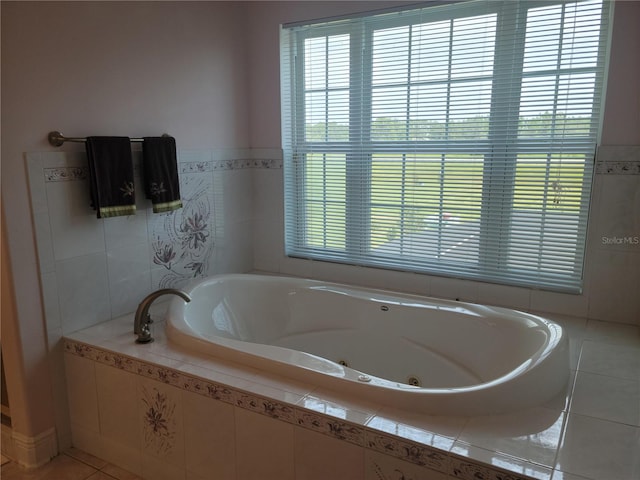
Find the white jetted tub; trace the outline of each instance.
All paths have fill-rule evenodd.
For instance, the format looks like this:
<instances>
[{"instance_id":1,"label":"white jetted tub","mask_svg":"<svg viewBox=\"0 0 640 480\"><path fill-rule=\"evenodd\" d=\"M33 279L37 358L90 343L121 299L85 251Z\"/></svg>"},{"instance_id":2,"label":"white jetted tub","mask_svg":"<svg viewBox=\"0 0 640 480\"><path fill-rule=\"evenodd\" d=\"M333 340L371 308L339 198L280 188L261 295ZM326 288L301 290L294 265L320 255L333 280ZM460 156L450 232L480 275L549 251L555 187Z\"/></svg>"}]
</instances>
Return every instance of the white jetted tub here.
<instances>
[{"instance_id":1,"label":"white jetted tub","mask_svg":"<svg viewBox=\"0 0 640 480\"><path fill-rule=\"evenodd\" d=\"M241 274L208 277L185 290L193 299L188 303L177 297L170 303L165 319L168 339L188 348L323 387L412 411L440 415L474 415L505 412L542 404L566 389L569 373L569 353L567 336L560 326L540 317L512 310L296 278Z\"/></svg>"}]
</instances>

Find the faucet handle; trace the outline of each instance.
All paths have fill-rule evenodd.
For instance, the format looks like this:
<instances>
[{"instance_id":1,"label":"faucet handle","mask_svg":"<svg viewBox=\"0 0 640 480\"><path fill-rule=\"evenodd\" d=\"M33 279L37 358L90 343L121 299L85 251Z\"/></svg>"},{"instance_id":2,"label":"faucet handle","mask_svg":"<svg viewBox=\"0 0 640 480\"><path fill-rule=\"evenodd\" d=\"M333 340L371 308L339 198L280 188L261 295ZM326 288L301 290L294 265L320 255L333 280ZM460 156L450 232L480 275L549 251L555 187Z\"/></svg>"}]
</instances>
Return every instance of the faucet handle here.
<instances>
[{"instance_id":1,"label":"faucet handle","mask_svg":"<svg viewBox=\"0 0 640 480\"><path fill-rule=\"evenodd\" d=\"M136 343L140 343L144 344L153 342L154 340L152 336L149 324L152 321L145 321L141 326L141 330L136 340ZM146 319L151 320L150 316L148 314Z\"/></svg>"},{"instance_id":2,"label":"faucet handle","mask_svg":"<svg viewBox=\"0 0 640 480\"><path fill-rule=\"evenodd\" d=\"M180 296L183 300L187 302L191 301L191 297L183 291L171 288L157 290L146 296L138 306L134 316L134 334L138 335L136 342L139 343L149 343L153 341L149 326L153 321L149 313L149 309L153 301L159 296L167 294L172 294Z\"/></svg>"}]
</instances>

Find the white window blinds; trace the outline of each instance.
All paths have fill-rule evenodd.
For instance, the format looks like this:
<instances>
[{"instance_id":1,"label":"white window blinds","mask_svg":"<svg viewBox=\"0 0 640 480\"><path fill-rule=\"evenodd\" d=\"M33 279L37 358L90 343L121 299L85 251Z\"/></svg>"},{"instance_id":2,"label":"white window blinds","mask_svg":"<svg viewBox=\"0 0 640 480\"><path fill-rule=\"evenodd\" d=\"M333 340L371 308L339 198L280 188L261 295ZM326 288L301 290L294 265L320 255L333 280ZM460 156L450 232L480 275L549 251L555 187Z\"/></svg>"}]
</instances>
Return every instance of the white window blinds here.
<instances>
[{"instance_id":1,"label":"white window blinds","mask_svg":"<svg viewBox=\"0 0 640 480\"><path fill-rule=\"evenodd\" d=\"M286 253L291 256L436 274L570 292L580 291L594 153L600 124L609 6L601 0L570 2L474 1L282 28L281 36L282 116L285 163L285 193Z\"/></svg>"}]
</instances>

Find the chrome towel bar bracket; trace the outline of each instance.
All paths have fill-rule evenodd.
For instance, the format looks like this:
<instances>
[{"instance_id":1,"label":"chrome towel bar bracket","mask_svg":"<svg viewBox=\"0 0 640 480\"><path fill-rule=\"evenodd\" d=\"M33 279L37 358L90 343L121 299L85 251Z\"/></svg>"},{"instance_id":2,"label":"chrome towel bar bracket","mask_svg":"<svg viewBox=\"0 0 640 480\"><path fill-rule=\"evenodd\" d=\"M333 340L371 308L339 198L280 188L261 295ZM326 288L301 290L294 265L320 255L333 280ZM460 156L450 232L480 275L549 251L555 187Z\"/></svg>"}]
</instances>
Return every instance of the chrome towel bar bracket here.
<instances>
[{"instance_id":1,"label":"chrome towel bar bracket","mask_svg":"<svg viewBox=\"0 0 640 480\"><path fill-rule=\"evenodd\" d=\"M65 137L61 132L57 131L52 131L48 133L48 140L51 145L57 147L61 146L66 142L86 142L86 137ZM130 142L142 142L145 140L142 138L130 138ZM167 137L171 135L166 133L162 135Z\"/></svg>"}]
</instances>

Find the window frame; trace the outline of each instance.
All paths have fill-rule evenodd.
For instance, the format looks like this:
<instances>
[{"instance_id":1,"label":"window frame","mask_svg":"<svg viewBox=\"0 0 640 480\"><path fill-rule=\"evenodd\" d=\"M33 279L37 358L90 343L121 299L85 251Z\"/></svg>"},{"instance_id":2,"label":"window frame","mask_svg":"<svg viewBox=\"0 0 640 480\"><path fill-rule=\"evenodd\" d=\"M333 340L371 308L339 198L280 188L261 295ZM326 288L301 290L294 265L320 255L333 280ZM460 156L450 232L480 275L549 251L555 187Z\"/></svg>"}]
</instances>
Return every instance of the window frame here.
<instances>
[{"instance_id":1,"label":"window frame","mask_svg":"<svg viewBox=\"0 0 640 480\"><path fill-rule=\"evenodd\" d=\"M486 140L406 141L400 142L376 141L371 137L372 115L372 56L374 32L379 29L420 23L410 21L423 15L421 10L390 17L382 22L378 18L373 24L367 16L356 19L361 28L354 33L352 26L353 19L316 25L312 30L282 30L284 36L294 36L295 40L289 43L291 63L281 62L283 93L287 88L294 93L293 106L283 101L283 141L285 178L292 190L285 189L285 251L288 256L438 275L451 276L450 269L443 270L429 266L410 267L406 259L396 262L389 258L381 260L370 254L371 234L371 184L372 156L378 153L408 151L412 153L445 155L456 152L451 147L466 151L470 148L484 156L479 248L477 273L453 275L459 278L472 279L575 293L581 293L588 210L579 214L583 232L582 245L578 242L574 258L575 270L580 272L580 278L571 286L509 280L508 275L495 278L485 273L507 263L507 258L501 253L509 243L509 238L499 238L500 245L491 245L495 225L512 222L515 181L519 145L526 144L536 152L547 155L547 166L553 153L565 151L568 146L586 156L593 155L601 127L602 108L598 117L591 117L590 135L595 139L594 143L579 141L573 145L564 138L550 145L548 136L537 139L519 139L518 132L523 79L542 75L539 71L528 74L523 70L528 10L552 4L566 4L571 2L528 1L525 6L520 2L497 3L489 10L497 15L496 34L493 57L495 64L515 57L519 73L507 78L495 74L502 66L494 65L490 78L492 83L489 128ZM305 39L350 34L349 141L320 142L308 141L305 137L305 78L304 73ZM332 154L345 154L345 249L341 250L310 245L307 241L306 157L310 154ZM461 2L437 13L441 19L448 20L488 13L485 2ZM512 92L518 90L519 107L503 113L496 105L502 91ZM593 172L593 162L585 162L581 202L588 203ZM599 62L606 61L608 27L606 28L601 28L597 57ZM595 89L600 88L597 101L603 104L604 84L603 78L595 78ZM486 191L496 189L505 190L504 194L497 195L499 202L487 199ZM360 129L353 128L352 115L370 120L357 122ZM348 227L354 222L362 224L364 219L364 226L356 230ZM511 159L506 163L491 160L496 156ZM608 11L608 1L603 0L603 19ZM556 68L554 74L558 83L561 69ZM351 71L363 71L363 76L351 75ZM500 232L511 232L509 227L501 227ZM432 14L427 21L438 21ZM496 178L513 180L496 182ZM597 74L605 75L606 67ZM465 267L461 264L457 271L463 271ZM513 29L509 35L504 29ZM291 225L296 218L299 224ZM506 131L501 125L509 125ZM447 88L452 85L449 78Z\"/></svg>"}]
</instances>

